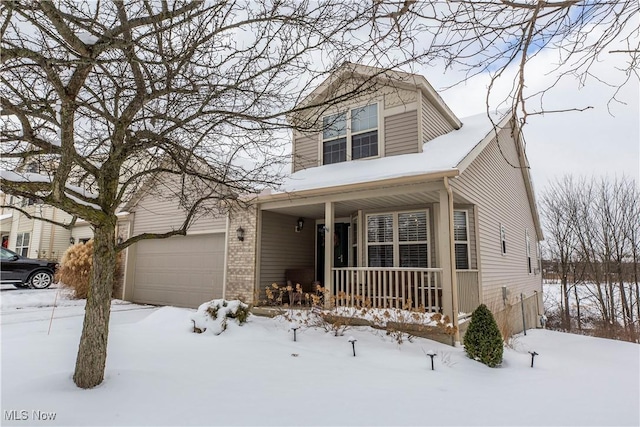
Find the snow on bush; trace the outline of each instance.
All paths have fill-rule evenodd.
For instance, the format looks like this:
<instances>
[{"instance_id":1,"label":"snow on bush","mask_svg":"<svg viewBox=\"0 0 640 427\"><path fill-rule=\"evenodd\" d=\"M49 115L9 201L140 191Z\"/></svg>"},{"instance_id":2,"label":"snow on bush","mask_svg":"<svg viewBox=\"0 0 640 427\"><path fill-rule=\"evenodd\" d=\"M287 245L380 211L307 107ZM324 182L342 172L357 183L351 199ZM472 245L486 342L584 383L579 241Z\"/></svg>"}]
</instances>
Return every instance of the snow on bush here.
<instances>
[{"instance_id":1,"label":"snow on bush","mask_svg":"<svg viewBox=\"0 0 640 427\"><path fill-rule=\"evenodd\" d=\"M220 334L226 330L228 319L235 319L240 326L245 323L250 313L248 305L238 300L227 301L223 299L217 299L201 304L198 308L196 313L191 316L194 327L194 332L199 333L207 331L216 335Z\"/></svg>"}]
</instances>

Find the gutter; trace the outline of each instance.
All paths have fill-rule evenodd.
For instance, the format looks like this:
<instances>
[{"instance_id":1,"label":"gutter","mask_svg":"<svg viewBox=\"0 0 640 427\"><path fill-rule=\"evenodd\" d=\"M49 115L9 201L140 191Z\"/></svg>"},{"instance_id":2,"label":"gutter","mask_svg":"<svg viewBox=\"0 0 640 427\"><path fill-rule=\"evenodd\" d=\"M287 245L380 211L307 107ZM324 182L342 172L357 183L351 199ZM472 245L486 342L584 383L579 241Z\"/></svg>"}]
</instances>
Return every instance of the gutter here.
<instances>
[{"instance_id":1,"label":"gutter","mask_svg":"<svg viewBox=\"0 0 640 427\"><path fill-rule=\"evenodd\" d=\"M455 330L455 336L454 341L459 344L460 342L459 322L458 315L459 315L458 300L457 278L455 260L454 229L454 219L453 214L454 210L453 205L453 193L448 181L448 177L444 177L443 180L445 189L446 189L448 197L448 210L449 216L448 220L449 224L449 240L450 258L451 278L452 312L452 320Z\"/></svg>"},{"instance_id":2,"label":"gutter","mask_svg":"<svg viewBox=\"0 0 640 427\"><path fill-rule=\"evenodd\" d=\"M384 186L390 186L408 184L424 183L425 180L434 181L444 178L451 177L457 177L461 173L457 168L447 170L416 175L391 178L373 181L366 181L349 184L337 185L285 192L272 193L259 195L257 201L261 203L283 200L289 200L293 198L307 198L315 196L363 190L378 189Z\"/></svg>"}]
</instances>

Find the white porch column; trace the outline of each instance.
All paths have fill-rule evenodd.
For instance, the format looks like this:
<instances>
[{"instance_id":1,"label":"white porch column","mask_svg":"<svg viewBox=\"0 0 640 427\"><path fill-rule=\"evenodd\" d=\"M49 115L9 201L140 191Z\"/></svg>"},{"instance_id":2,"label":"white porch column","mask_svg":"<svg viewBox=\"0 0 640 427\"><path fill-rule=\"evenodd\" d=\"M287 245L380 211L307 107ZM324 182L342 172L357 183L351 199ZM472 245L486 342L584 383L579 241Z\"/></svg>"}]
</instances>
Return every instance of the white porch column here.
<instances>
[{"instance_id":1,"label":"white porch column","mask_svg":"<svg viewBox=\"0 0 640 427\"><path fill-rule=\"evenodd\" d=\"M335 230L334 229L334 221L335 211L333 202L325 202L325 210L324 249L324 274L325 300L324 304L326 308L329 308L331 297L333 293L333 273L332 271L334 263L334 251L333 238Z\"/></svg>"},{"instance_id":2,"label":"white porch column","mask_svg":"<svg viewBox=\"0 0 640 427\"><path fill-rule=\"evenodd\" d=\"M438 214L436 220L438 233L437 237L439 265L442 270L442 296L443 314L448 315L452 322L454 318L453 313L452 286L453 282L452 273L452 265L450 241L449 212L449 206L448 193L444 188L439 191Z\"/></svg>"}]
</instances>

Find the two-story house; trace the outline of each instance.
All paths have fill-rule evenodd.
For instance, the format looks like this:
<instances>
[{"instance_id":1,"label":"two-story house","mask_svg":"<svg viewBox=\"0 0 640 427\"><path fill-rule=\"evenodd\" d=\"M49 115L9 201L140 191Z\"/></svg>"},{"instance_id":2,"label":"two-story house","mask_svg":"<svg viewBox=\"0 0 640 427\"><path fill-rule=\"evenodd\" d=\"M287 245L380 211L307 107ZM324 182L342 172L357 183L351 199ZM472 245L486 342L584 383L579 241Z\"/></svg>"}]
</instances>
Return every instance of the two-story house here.
<instances>
[{"instance_id":1,"label":"two-story house","mask_svg":"<svg viewBox=\"0 0 640 427\"><path fill-rule=\"evenodd\" d=\"M537 246L542 236L527 160L515 115L506 112L489 117L486 113L459 120L422 76L396 72L380 74L377 69L350 64L339 81L380 79L379 89L322 111L320 132L293 134L293 171L280 190L264 192L256 202L255 222L250 214L230 216L228 234L243 228L245 240L229 239L225 295L231 298L242 294L247 300L273 283L318 280L334 295L343 293L351 304L358 298L371 300L373 307L401 307L406 304L449 315L454 323L484 302L495 312L511 306L524 307L527 325L536 326L541 309L542 290ZM325 91L340 92L341 86L335 83L322 85L305 100L330 97Z\"/></svg>"},{"instance_id":2,"label":"two-story house","mask_svg":"<svg viewBox=\"0 0 640 427\"><path fill-rule=\"evenodd\" d=\"M185 236L139 242L128 249L123 298L137 302L194 307L211 298L239 298L258 305L270 284L300 283L307 292L319 281L332 295L346 295L344 305L366 299L375 307L415 307L448 315L454 324L484 302L494 311L524 307L524 317L529 327L536 325L543 307L538 245L542 237L528 165L516 116L507 112L489 117L486 113L459 120L423 76L348 64L310 94L301 105L313 105L320 99L335 98L366 80L373 89L334 105L305 109L305 119L318 126L293 133L292 172L280 188L265 191L246 209L238 209L223 217L201 217ZM177 201L166 201L143 189L125 209L129 214L129 234L165 231L184 220ZM513 330L523 329L520 322Z\"/></svg>"}]
</instances>

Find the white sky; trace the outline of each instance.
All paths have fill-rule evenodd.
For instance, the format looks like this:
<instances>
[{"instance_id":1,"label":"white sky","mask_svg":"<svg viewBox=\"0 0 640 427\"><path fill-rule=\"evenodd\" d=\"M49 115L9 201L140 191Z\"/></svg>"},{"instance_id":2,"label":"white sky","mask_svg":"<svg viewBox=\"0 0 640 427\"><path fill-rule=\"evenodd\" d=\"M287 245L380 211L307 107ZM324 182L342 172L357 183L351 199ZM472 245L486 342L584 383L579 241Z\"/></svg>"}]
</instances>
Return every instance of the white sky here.
<instances>
[{"instance_id":1,"label":"white sky","mask_svg":"<svg viewBox=\"0 0 640 427\"><path fill-rule=\"evenodd\" d=\"M594 108L583 112L564 112L531 117L524 131L533 180L537 191L543 190L548 183L567 174L586 176L620 176L624 174L640 182L640 124L639 101L640 93L638 81L632 79L616 97L627 105L616 102L608 104L615 90L591 77L581 89L577 80L566 78L545 95L544 106L546 110L574 108L589 106ZM445 75L433 69L420 71L440 93L446 102L459 117L465 117L485 110L486 78L473 78L464 85L444 91L438 89L450 83ZM594 70L599 77L610 82L620 81L622 74L615 69L626 59L620 54L607 54ZM542 66L533 65L526 77L527 87L533 89L540 86L546 78ZM550 53L539 58L542 63L551 63L553 59ZM533 103L529 106L533 111L539 106Z\"/></svg>"}]
</instances>

